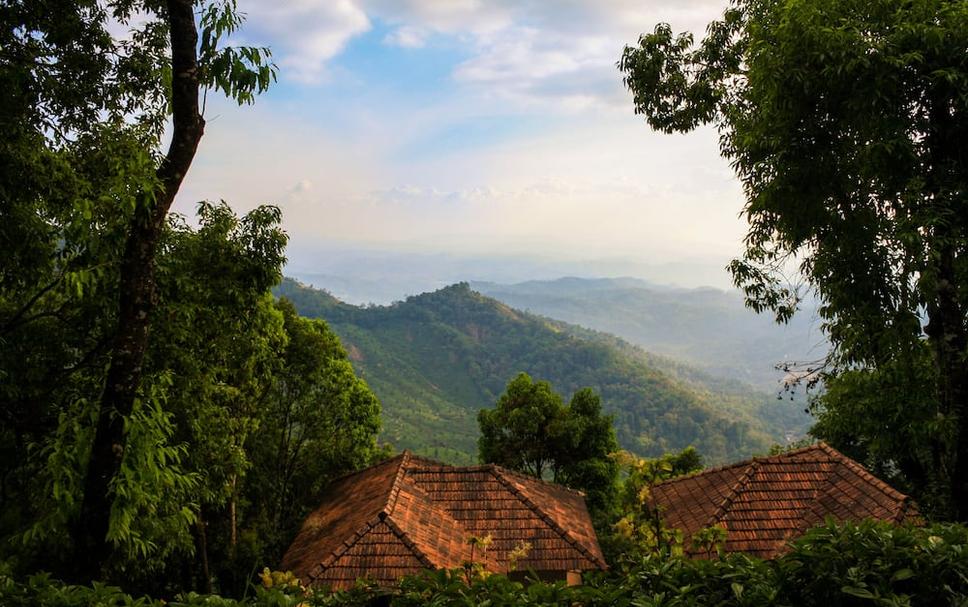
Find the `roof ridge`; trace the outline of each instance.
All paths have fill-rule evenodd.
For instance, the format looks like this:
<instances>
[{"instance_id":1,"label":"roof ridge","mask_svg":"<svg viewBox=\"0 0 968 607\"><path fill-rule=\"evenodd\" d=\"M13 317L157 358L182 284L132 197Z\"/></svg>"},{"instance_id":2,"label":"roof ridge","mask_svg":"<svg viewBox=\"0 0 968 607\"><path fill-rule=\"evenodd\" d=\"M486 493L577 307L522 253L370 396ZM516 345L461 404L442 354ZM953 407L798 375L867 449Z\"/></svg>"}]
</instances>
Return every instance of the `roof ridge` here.
<instances>
[{"instance_id":1,"label":"roof ridge","mask_svg":"<svg viewBox=\"0 0 968 607\"><path fill-rule=\"evenodd\" d=\"M316 577L317 569L327 569L337 560L342 556L382 520L382 512L370 519L362 526L354 532L349 541L345 540L328 554L323 560L319 562L310 574L311 579Z\"/></svg>"},{"instance_id":2,"label":"roof ridge","mask_svg":"<svg viewBox=\"0 0 968 607\"><path fill-rule=\"evenodd\" d=\"M553 529L569 544L576 549L592 562L600 565L603 569L607 569L608 565L603 558L596 555L569 532L563 528L551 517L546 513L526 495L509 479L504 477L501 473L504 469L493 464L492 471L500 483L519 499L536 515Z\"/></svg>"},{"instance_id":3,"label":"roof ridge","mask_svg":"<svg viewBox=\"0 0 968 607\"><path fill-rule=\"evenodd\" d=\"M356 475L365 472L382 465L390 463L393 459L402 458L409 453L408 449L403 452L360 469L347 472L333 478L327 482L327 486L335 484L337 482Z\"/></svg>"},{"instance_id":4,"label":"roof ridge","mask_svg":"<svg viewBox=\"0 0 968 607\"><path fill-rule=\"evenodd\" d=\"M437 567L427 555L393 519L391 515L385 512L381 512L378 516L413 554L419 559L424 566L432 569Z\"/></svg>"},{"instance_id":5,"label":"roof ridge","mask_svg":"<svg viewBox=\"0 0 968 607\"><path fill-rule=\"evenodd\" d=\"M892 509L892 514L889 520L898 523L902 521L909 505L916 505L911 497L901 493L886 483L869 472L862 466L846 456L840 454L835 449L828 447L836 457L835 461L851 472L859 476L877 489L895 503Z\"/></svg>"},{"instance_id":6,"label":"roof ridge","mask_svg":"<svg viewBox=\"0 0 968 607\"><path fill-rule=\"evenodd\" d=\"M813 489L808 510L823 520L822 514L818 512L819 496L822 488L829 489L832 476L834 475L836 465L843 462L836 459L825 463L825 476L822 482L816 483ZM785 542L795 533L802 535L808 528L808 521L804 515L806 511L801 511L796 527L788 531L780 541Z\"/></svg>"},{"instance_id":7,"label":"roof ridge","mask_svg":"<svg viewBox=\"0 0 968 607\"><path fill-rule=\"evenodd\" d=\"M747 467L756 462L765 462L774 463L790 456L812 451L820 450L824 451L829 455L833 452L841 457L847 457L838 453L821 440L816 443L774 455L760 456L755 456L730 464L726 464L714 467L706 468L691 473L685 474L660 482L655 486L674 483L690 479L710 473L716 473L740 467Z\"/></svg>"},{"instance_id":8,"label":"roof ridge","mask_svg":"<svg viewBox=\"0 0 968 607\"><path fill-rule=\"evenodd\" d=\"M441 461L424 455L416 454L411 453L410 461L415 462L426 462L432 464L436 466L449 466L451 465Z\"/></svg>"},{"instance_id":9,"label":"roof ridge","mask_svg":"<svg viewBox=\"0 0 968 607\"><path fill-rule=\"evenodd\" d=\"M708 520L704 527L710 527L718 523L720 518L725 515L740 490L746 486L758 468L760 462L755 458L749 462L745 471L730 488L729 492L720 503L720 504Z\"/></svg>"},{"instance_id":10,"label":"roof ridge","mask_svg":"<svg viewBox=\"0 0 968 607\"><path fill-rule=\"evenodd\" d=\"M387 497L387 502L382 510L387 515L391 514L395 508L400 491L400 485L407 469L407 465L411 458L411 454L408 450L404 450L402 454Z\"/></svg>"},{"instance_id":11,"label":"roof ridge","mask_svg":"<svg viewBox=\"0 0 968 607\"><path fill-rule=\"evenodd\" d=\"M587 495L584 492L555 482L546 480L542 478L529 475L516 471L512 470L496 464L488 464L494 469L499 471L503 474L513 477L519 478L522 480L530 482L536 482L584 497Z\"/></svg>"},{"instance_id":12,"label":"roof ridge","mask_svg":"<svg viewBox=\"0 0 968 607\"><path fill-rule=\"evenodd\" d=\"M794 449L787 450L777 454L757 457L755 456L750 459L762 461L771 461L811 451L824 450L825 443L822 440L815 443Z\"/></svg>"},{"instance_id":13,"label":"roof ridge","mask_svg":"<svg viewBox=\"0 0 968 607\"><path fill-rule=\"evenodd\" d=\"M872 474L862 465L838 451L826 443L822 441L817 445L831 456L846 466L851 470L873 485L885 495L897 501L902 502L911 497L898 491L883 481Z\"/></svg>"},{"instance_id":14,"label":"roof ridge","mask_svg":"<svg viewBox=\"0 0 968 607\"><path fill-rule=\"evenodd\" d=\"M676 483L677 482L692 479L696 477L710 473L722 472L728 470L739 467L748 467L756 458L744 460L739 462L703 469L688 473L669 479L660 482L655 485L657 487L661 485Z\"/></svg>"},{"instance_id":15,"label":"roof ridge","mask_svg":"<svg viewBox=\"0 0 968 607\"><path fill-rule=\"evenodd\" d=\"M445 470L453 472L483 472L497 470L504 474L528 481L539 482L548 486L585 497L585 493L579 490L541 478L533 476L492 463L461 466L448 464L420 456L410 458L416 465L408 465L410 470L437 471ZM422 466L420 461L432 463L432 466Z\"/></svg>"}]
</instances>

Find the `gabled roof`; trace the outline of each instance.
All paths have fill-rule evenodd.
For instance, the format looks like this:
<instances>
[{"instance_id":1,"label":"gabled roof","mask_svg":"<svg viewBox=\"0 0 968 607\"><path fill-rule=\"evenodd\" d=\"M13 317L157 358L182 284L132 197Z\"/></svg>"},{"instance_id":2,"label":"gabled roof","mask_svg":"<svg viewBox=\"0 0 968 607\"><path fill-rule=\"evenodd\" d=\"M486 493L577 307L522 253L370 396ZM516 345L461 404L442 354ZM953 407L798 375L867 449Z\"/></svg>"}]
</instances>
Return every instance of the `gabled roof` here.
<instances>
[{"instance_id":1,"label":"gabled roof","mask_svg":"<svg viewBox=\"0 0 968 607\"><path fill-rule=\"evenodd\" d=\"M687 544L694 533L706 527L723 526L727 532L724 550L732 552L744 552L769 559L786 551L789 542L830 516L840 521L857 521L867 518L896 522L918 520L917 508L911 499L870 474L859 464L824 443L770 457L758 458L664 482L652 488L652 501L659 506L665 525L683 530Z\"/></svg>"},{"instance_id":2,"label":"gabled roof","mask_svg":"<svg viewBox=\"0 0 968 607\"><path fill-rule=\"evenodd\" d=\"M340 588L351 586L357 578L366 577L390 587L404 575L425 568L456 568L472 558L468 538L492 535L485 566L492 571L507 572L507 554L524 541L532 546L526 557L518 561L518 569L544 571L590 570L607 568L581 493L492 465L453 467L405 453L365 470L338 479L327 488L320 507L310 515L284 557L281 568L292 571L306 584ZM483 560L479 550L473 560Z\"/></svg>"}]
</instances>

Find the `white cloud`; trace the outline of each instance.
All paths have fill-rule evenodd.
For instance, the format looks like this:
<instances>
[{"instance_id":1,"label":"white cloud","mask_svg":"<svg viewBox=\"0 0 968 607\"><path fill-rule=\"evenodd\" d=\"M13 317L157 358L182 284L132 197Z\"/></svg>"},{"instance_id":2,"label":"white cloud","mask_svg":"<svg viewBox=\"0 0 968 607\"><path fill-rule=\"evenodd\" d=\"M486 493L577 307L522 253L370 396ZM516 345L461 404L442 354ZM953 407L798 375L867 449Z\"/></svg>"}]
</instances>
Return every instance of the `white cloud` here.
<instances>
[{"instance_id":1,"label":"white cloud","mask_svg":"<svg viewBox=\"0 0 968 607\"><path fill-rule=\"evenodd\" d=\"M423 44L429 31L458 37L469 47L472 56L457 67L453 76L457 82L489 97L501 98L528 107L570 110L604 107L624 103L625 97L615 65L625 45L634 43L639 34L652 29L658 21L669 21L676 30L689 29L700 35L709 21L719 16L725 6L724 0L574 0L550 2L546 0L364 0L368 12L396 26L386 42ZM421 36L408 36L419 31Z\"/></svg>"},{"instance_id":2,"label":"white cloud","mask_svg":"<svg viewBox=\"0 0 968 607\"><path fill-rule=\"evenodd\" d=\"M427 102L411 103L393 87L323 88L311 99L267 96L253 108L221 109L224 118L210 121L199 158L188 177L182 201L225 198L242 210L264 202L281 204L294 247L323 243L442 252L514 251L591 258L612 253L655 262L678 261L696 252L725 262L739 251L744 225L739 217L743 193L718 153L716 131L708 128L684 137L653 134L633 111L615 65L622 47L659 21L671 21L675 30L698 30L721 12L728 0L600 0L488 0L336 0L332 2L245 0L252 5L245 34L270 45L287 78L296 64L299 78L318 81L348 42L377 23L388 28L384 43L413 48L457 41L463 48L448 90ZM525 119L510 125L507 135L475 138L482 125L524 115ZM532 116L575 111L575 116L530 122ZM437 134L465 133L473 135L456 143Z\"/></svg>"},{"instance_id":3,"label":"white cloud","mask_svg":"<svg viewBox=\"0 0 968 607\"><path fill-rule=\"evenodd\" d=\"M327 63L339 54L352 38L372 29L371 19L378 19L392 26L382 43L403 48L422 48L433 33L457 37L473 54L455 70L455 80L465 85L486 88L487 94L523 103L566 108L614 104L622 89L615 65L624 45L634 42L640 33L650 30L658 21L670 21L676 30L690 29L700 35L707 22L717 17L726 5L724 0L480 0L242 0L240 8L250 16L246 28L269 40L285 78L314 84L324 77Z\"/></svg>"},{"instance_id":4,"label":"white cloud","mask_svg":"<svg viewBox=\"0 0 968 607\"><path fill-rule=\"evenodd\" d=\"M502 0L362 0L364 7L371 13L390 23L415 26L447 34L457 34L469 32L480 34L498 30L512 24L513 15Z\"/></svg>"},{"instance_id":5,"label":"white cloud","mask_svg":"<svg viewBox=\"0 0 968 607\"><path fill-rule=\"evenodd\" d=\"M403 48L420 48L424 46L426 42L427 32L421 28L410 26L401 26L388 34L383 38L383 43L390 46L395 46Z\"/></svg>"},{"instance_id":6,"label":"white cloud","mask_svg":"<svg viewBox=\"0 0 968 607\"><path fill-rule=\"evenodd\" d=\"M527 105L539 104L545 107L551 102L561 109L579 109L604 103L609 104L622 97L620 78L613 65L622 47L605 36L568 36L531 27L515 27L504 29L499 35L491 35L481 44L477 55L457 66L454 76L458 82L476 87L484 94L506 98Z\"/></svg>"},{"instance_id":7,"label":"white cloud","mask_svg":"<svg viewBox=\"0 0 968 607\"><path fill-rule=\"evenodd\" d=\"M352 0L288 0L284 1L244 0L240 3L240 10L248 15L246 30L269 39L277 62L282 70L282 77L306 83L318 83L325 74L326 63L341 52L353 37L369 30L371 26L369 18L360 6Z\"/></svg>"}]
</instances>

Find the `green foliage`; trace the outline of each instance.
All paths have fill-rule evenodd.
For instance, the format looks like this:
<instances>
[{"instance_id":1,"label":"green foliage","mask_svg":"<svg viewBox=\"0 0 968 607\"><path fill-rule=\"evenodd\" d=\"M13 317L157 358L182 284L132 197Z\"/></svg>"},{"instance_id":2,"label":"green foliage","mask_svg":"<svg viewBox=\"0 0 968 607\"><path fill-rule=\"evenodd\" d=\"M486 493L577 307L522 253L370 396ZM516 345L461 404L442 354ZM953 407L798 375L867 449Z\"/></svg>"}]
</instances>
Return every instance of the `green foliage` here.
<instances>
[{"instance_id":1,"label":"green foliage","mask_svg":"<svg viewBox=\"0 0 968 607\"><path fill-rule=\"evenodd\" d=\"M3 136L0 146L0 386L0 473L4 479L0 537L26 539L27 549L4 542L3 551L15 550L26 567L33 558L64 572L104 564L105 549L70 560L71 541L93 533L77 521L93 494L101 506L93 511L105 525L94 546L113 545L115 557L109 568L129 581L168 564L173 554L194 551L191 529L212 491L211 477L201 473L192 438L190 410L212 412L214 396L244 404L261 371L259 347L239 339L266 333L265 318L237 317L246 330L233 334L230 322L221 327L221 339L192 342L192 332L211 337L229 296L256 291L271 310L270 286L279 280L285 236L278 228L278 209L261 208L239 221L225 206L202 205L200 239L183 224L165 222L166 212L192 157L177 167L174 185L160 177L173 163L160 152L166 125L179 100L172 74L172 59L199 53L201 82L243 103L266 87L274 74L266 49L224 48L224 40L242 21L233 1L160 3L116 0L110 2L41 0L6 2L0 14L0 84L6 93L0 114ZM144 358L147 328L139 344L117 345L126 323L118 302L143 301L136 323L156 322L152 333L164 339ZM120 407L97 405L118 383L104 380L118 350L135 353L129 366L130 398ZM190 284L191 262L200 263L205 245L216 249L225 244L210 269L241 262L205 289ZM121 431L105 444L114 468L109 476L90 472L101 419ZM181 33L193 34L193 6L204 32L198 49L191 34L180 38L188 43L172 51L176 8L189 17ZM123 291L121 275L140 264L139 292ZM194 120L191 95L181 95L181 126ZM189 403L184 382L197 379L199 402ZM235 297L235 312L251 310L252 297ZM108 33L108 24L130 28L129 35L116 38ZM91 479L104 479L102 493L83 490ZM128 263L134 250L148 252L137 264ZM216 285L225 289L218 301L211 296ZM150 315L157 298L165 309ZM174 357L160 356L167 345Z\"/></svg>"},{"instance_id":2,"label":"green foliage","mask_svg":"<svg viewBox=\"0 0 968 607\"><path fill-rule=\"evenodd\" d=\"M107 576L137 588L168 594L191 587L241 593L255 567L277 559L292 529L325 481L378 457L379 402L353 372L336 337L321 322L305 321L277 303L268 290L280 280L286 242L279 208L264 205L239 218L225 203L200 203L197 228L167 212L202 133L205 88L221 92L239 103L249 103L276 78L267 48L225 46L244 20L234 0L158 2L37 0L5 3L0 13L0 85L5 91L0 117L0 335L0 553L18 572L47 568L67 576ZM173 119L171 153L160 152L168 120ZM107 24L129 29L126 36L110 36Z\"/></svg>"},{"instance_id":3,"label":"green foliage","mask_svg":"<svg viewBox=\"0 0 968 607\"><path fill-rule=\"evenodd\" d=\"M281 317L274 310L269 287L279 279L286 236L278 229L278 209L260 208L239 220L225 205L202 204L199 215L200 226L196 231L176 216L168 224L159 261L159 311L154 328L156 339L146 358L142 395L124 421L125 444L115 446L122 456L119 471L110 484L112 498L107 540L116 548L110 569L132 583L190 556L195 550L195 530L204 507L223 504L229 496L226 478L243 473L248 464L239 442L257 425L255 405L275 366L275 350L285 342ZM0 535L18 537L23 546L16 549L27 569L35 559L46 567L69 572L74 565L60 556L70 552L69 526L77 516L95 423L95 403L103 381L105 349L112 333L112 281L103 275L79 293L62 292L54 281L35 305L56 305L55 323L29 322L10 331L11 341L33 336L63 354L52 361L67 366L68 373L46 366L8 376L0 380L0 389L19 396L16 406L40 406L36 416L5 420L2 436L13 457L5 462L6 491ZM118 251L109 248L102 252L105 260L117 259ZM23 341L23 351L35 356L36 348ZM20 294L14 290L0 301L14 301ZM75 317L83 318L76 328L66 326Z\"/></svg>"},{"instance_id":4,"label":"green foliage","mask_svg":"<svg viewBox=\"0 0 968 607\"><path fill-rule=\"evenodd\" d=\"M123 247L124 222L134 207L130 186L152 181L153 163L131 130L98 129L52 150L33 134L22 131L23 124L11 129L0 144L3 196L0 211L0 242L5 254L0 256L0 402L0 468L7 483L19 486L34 483L39 470L23 464L23 454L33 447L39 449L66 410L89 413L100 390L96 378L105 364L113 320L108 309L117 292L114 268ZM14 121L14 117L4 114L0 119Z\"/></svg>"},{"instance_id":5,"label":"green foliage","mask_svg":"<svg viewBox=\"0 0 968 607\"><path fill-rule=\"evenodd\" d=\"M835 525L831 522L812 530L794 543L794 552L778 561L777 567L791 604L811 601L818 605L860 604L858 598L877 605L968 605L968 528L962 525L936 525L924 528L900 527L868 521L860 524Z\"/></svg>"},{"instance_id":6,"label":"green foliage","mask_svg":"<svg viewBox=\"0 0 968 607\"><path fill-rule=\"evenodd\" d=\"M835 446L869 445L864 457L883 468L896 467L919 492L926 489L934 513L966 519L968 512L968 261L968 223L964 222L968 174L965 161L968 138L968 72L964 50L968 42L968 3L949 0L821 0L810 2L743 0L733 4L696 45L690 33L675 36L665 23L625 50L620 64L637 109L656 130L689 131L703 123L717 124L722 150L744 186L748 226L744 255L729 267L753 310L773 312L781 323L790 320L806 288L815 292L821 304L818 312L833 348L830 358L808 371L838 392L819 405L827 419L816 431L832 437ZM845 393L857 395L860 388L894 388L865 398L869 411L860 416ZM928 418L939 426L934 433L925 432ZM856 421L851 437L843 432ZM915 393L923 400L910 406Z\"/></svg>"},{"instance_id":7,"label":"green foliage","mask_svg":"<svg viewBox=\"0 0 968 607\"><path fill-rule=\"evenodd\" d=\"M744 607L786 606L813 607L853 607L863 605L968 605L968 530L964 526L941 525L924 528L897 527L884 523L865 522L860 524L824 525L793 543L792 552L769 562L739 554L703 559L642 557L633 567L620 573L586 575L584 586L568 587L563 584L533 580L523 583L498 574L475 578L468 584L462 570L429 572L403 579L398 590L379 589L361 582L352 590L330 593L298 589L281 573L266 574L271 583L257 589L250 598L239 601L193 594L179 596L166 604L178 607L214 606L225 607L343 607L373 605L410 606L501 606L674 607L713 605ZM9 606L72 607L91 605L162 605L160 601L133 598L110 586L66 586L45 576L34 576L21 582L0 574L0 602Z\"/></svg>"},{"instance_id":8,"label":"green foliage","mask_svg":"<svg viewBox=\"0 0 968 607\"><path fill-rule=\"evenodd\" d=\"M258 534L265 546L262 558L266 564L277 563L308 513L317 507L319 494L330 480L348 471L362 468L385 455L375 442L380 426L380 403L363 380L357 377L339 340L323 321L299 317L290 302L282 298L275 306L282 314L287 343L280 356L267 393L261 402L259 427L250 437L246 445L252 464L247 483L246 498L250 505L252 521L249 525L259 530Z\"/></svg>"},{"instance_id":9,"label":"green foliage","mask_svg":"<svg viewBox=\"0 0 968 607\"><path fill-rule=\"evenodd\" d=\"M642 456L656 456L694 444L713 462L723 463L767 450L769 445L783 440L784 432L789 429L785 403L777 403L775 395L759 394L699 377L619 340L522 312L471 291L464 283L384 307L357 307L344 304L322 291L311 289L287 278L276 292L290 299L302 315L325 319L346 345L355 366L383 403L384 439L396 446L455 463L476 462L478 436L476 418L479 409L492 406L504 391L509 378L522 371L550 381L559 391L573 393L586 386L602 397L604 412L612 417L620 446ZM802 422L792 420L795 429Z\"/></svg>"},{"instance_id":10,"label":"green foliage","mask_svg":"<svg viewBox=\"0 0 968 607\"><path fill-rule=\"evenodd\" d=\"M177 441L192 445L190 467L206 478L200 489L202 505L221 503L229 497L231 479L244 473L249 464L243 447L247 436L259 426L260 403L277 365L277 352L286 344L281 317L274 309L268 290L278 278L286 239L279 227L279 209L262 207L239 219L226 204L202 204L199 208L200 229L192 230L182 218L174 216L159 262L160 309L153 328L154 342L147 356L150 365L173 370L174 380L168 405L178 421Z\"/></svg>"},{"instance_id":11,"label":"green foliage","mask_svg":"<svg viewBox=\"0 0 968 607\"><path fill-rule=\"evenodd\" d=\"M811 409L818 420L810 433L829 442L849 456L861 462L877 476L886 480L900 490L915 496L922 512L928 515L942 516L946 513L947 500L945 479L935 465L936 454L931 447L934 437L952 435L951 420L937 415L938 403L933 391L938 376L927 344L922 343L906 358L893 360L878 367L847 370L826 379L824 392L812 401Z\"/></svg>"},{"instance_id":12,"label":"green foliage","mask_svg":"<svg viewBox=\"0 0 968 607\"><path fill-rule=\"evenodd\" d=\"M109 540L117 548L109 569L129 587L169 594L192 587L242 594L255 568L276 563L321 488L333 477L364 466L383 453L375 444L380 415L379 402L353 371L338 339L323 322L299 318L289 304L275 301L268 289L279 280L286 241L277 208L261 206L240 219L224 204L201 204L197 229L178 216L170 217L158 258L158 306L152 330L154 338L145 360L144 391L126 422L122 464L113 482ZM104 303L112 283L106 280L76 296L53 287L42 296L65 314L49 324L33 320L7 333L19 349L0 353L4 357L23 351L35 357L46 350L20 341L32 336L51 349L51 363L31 372L14 365L15 374L0 378L0 390L17 397L15 408L36 406L39 415L5 418L1 429L6 493L0 511L0 534L4 539L3 554L16 557L20 572L45 567L70 575L74 565L59 555L70 554L69 526L77 515L94 426L94 409L103 374L104 350L86 353L81 344L103 344L111 328L112 308ZM0 302L16 301L20 291L8 291ZM75 368L61 376L54 365L72 364ZM74 328L65 324L76 317L85 321Z\"/></svg>"},{"instance_id":13,"label":"green foliage","mask_svg":"<svg viewBox=\"0 0 968 607\"><path fill-rule=\"evenodd\" d=\"M479 441L479 458L482 463L494 463L541 478L549 478L553 481L585 492L590 511L599 511L608 507L613 499L618 471L615 461L608 456L619 449L610 416L602 415L601 399L590 389L584 388L576 392L566 407L547 381L534 382L526 373L520 373L511 381L493 409L482 409L478 415L481 434Z\"/></svg>"},{"instance_id":14,"label":"green foliage","mask_svg":"<svg viewBox=\"0 0 968 607\"><path fill-rule=\"evenodd\" d=\"M116 548L116 565L121 572L134 567L137 572L155 572L176 551L190 551L192 543L191 527L197 520L197 491L201 478L200 474L185 472L183 464L188 452L186 444L171 445L171 438L174 432L173 415L163 409L163 394L170 382L166 380L155 384L145 400L136 402L131 415L125 420L127 428L124 452L119 472L112 480L111 490L114 497L107 538Z\"/></svg>"},{"instance_id":15,"label":"green foliage","mask_svg":"<svg viewBox=\"0 0 968 607\"><path fill-rule=\"evenodd\" d=\"M270 62L271 52L267 47L249 47L219 46L219 40L235 33L244 21L244 15L238 11L236 0L219 0L203 7L200 19L200 34L199 65L201 72L201 80L208 88L220 91L241 105L254 103L256 95L265 91L276 78L276 66Z\"/></svg>"},{"instance_id":16,"label":"green foliage","mask_svg":"<svg viewBox=\"0 0 968 607\"><path fill-rule=\"evenodd\" d=\"M545 381L534 382L526 373L520 373L509 383L505 392L498 400L494 409L482 409L478 414L481 436L479 443L479 458L482 463L494 463L541 478L555 467L557 451L556 440L560 435L559 427L564 417L564 407L561 397L554 392L549 382Z\"/></svg>"},{"instance_id":17,"label":"green foliage","mask_svg":"<svg viewBox=\"0 0 968 607\"><path fill-rule=\"evenodd\" d=\"M694 448L689 447L678 453L671 453L655 459L643 459L626 452L620 452L613 455L622 472L624 477L610 522L610 527L600 538L604 550L611 561L623 567L645 555L658 556L681 556L687 541L691 542L697 538L684 538L680 530L668 527L664 524L662 509L652 502L652 488L665 480L703 470L702 458ZM697 540L715 543L715 531L709 531Z\"/></svg>"},{"instance_id":18,"label":"green foliage","mask_svg":"<svg viewBox=\"0 0 968 607\"><path fill-rule=\"evenodd\" d=\"M557 435L551 437L557 451L553 468L555 481L584 492L589 509L593 514L607 509L613 503L619 466L609 456L618 450L612 416L603 414L601 399L591 388L583 388L575 392L555 427Z\"/></svg>"},{"instance_id":19,"label":"green foliage","mask_svg":"<svg viewBox=\"0 0 968 607\"><path fill-rule=\"evenodd\" d=\"M146 405L167 397L165 386L156 385L166 373L144 374L151 314L158 297L155 280L158 243L166 236L168 210L191 163L204 121L198 111L199 91L214 87L242 104L267 87L274 74L266 49L226 48L223 41L242 23L233 0L206 2L79 1L43 0L6 3L0 12L1 84L7 94L0 115L4 136L0 190L3 200L0 242L5 252L0 281L0 337L4 344L3 364L3 396L10 394L15 414L37 401L42 403L34 422L4 420L3 443L24 446L45 442L44 434L65 402L102 403L92 408L94 427L90 448L78 447L76 478L81 478L80 507L67 526L76 543L75 565L103 569L113 546L121 559L167 553L160 543L192 544L172 528L157 531L168 540L144 539L134 528L166 520L163 504L132 484L160 483L171 492L173 508L184 525L193 521L180 507L184 485L155 471L179 468L178 457L163 444L179 430L177 421L169 428L167 414L145 416ZM10 463L20 485L30 484L31 466ZM166 156L161 149L168 124L172 141ZM108 31L110 26L129 28L128 35L115 37ZM195 38L199 23L204 31L201 41ZM5 263L8 243L13 264ZM122 545L136 542L133 553Z\"/></svg>"}]
</instances>

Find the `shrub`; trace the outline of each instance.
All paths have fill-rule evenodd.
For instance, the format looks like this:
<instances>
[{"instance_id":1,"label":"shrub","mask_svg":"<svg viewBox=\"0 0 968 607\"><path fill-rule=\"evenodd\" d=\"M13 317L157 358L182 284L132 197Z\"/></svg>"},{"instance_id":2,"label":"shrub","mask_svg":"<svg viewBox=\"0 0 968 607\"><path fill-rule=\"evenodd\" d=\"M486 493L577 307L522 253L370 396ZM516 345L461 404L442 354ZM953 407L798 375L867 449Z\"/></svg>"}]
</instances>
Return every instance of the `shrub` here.
<instances>
[{"instance_id":1,"label":"shrub","mask_svg":"<svg viewBox=\"0 0 968 607\"><path fill-rule=\"evenodd\" d=\"M828 607L843 605L968 605L968 527L961 525L938 525L922 528L889 525L884 523L865 522L858 524L836 525L832 523L813 529L794 543L794 550L775 564L789 603L822 605Z\"/></svg>"},{"instance_id":2,"label":"shrub","mask_svg":"<svg viewBox=\"0 0 968 607\"><path fill-rule=\"evenodd\" d=\"M385 605L397 607L438 606L648 607L723 606L750 607L789 606L822 607L950 605L968 607L968 527L961 525L938 525L922 528L892 526L886 523L835 524L830 521L795 542L790 553L770 562L737 553L706 560L645 556L620 573L590 575L582 587L566 587L563 582L554 583L535 581L524 584L501 575L479 577L467 585L464 570L426 572L403 580L399 588L392 592L361 584L355 589L331 593L305 590L284 574L263 572L263 582L248 599L237 600L193 594L178 596L168 607L355 607ZM161 607L162 601L128 596L119 589L101 584L74 586L60 584L42 573L19 583L0 573L0 606L77 607L92 605L103 607Z\"/></svg>"}]
</instances>

